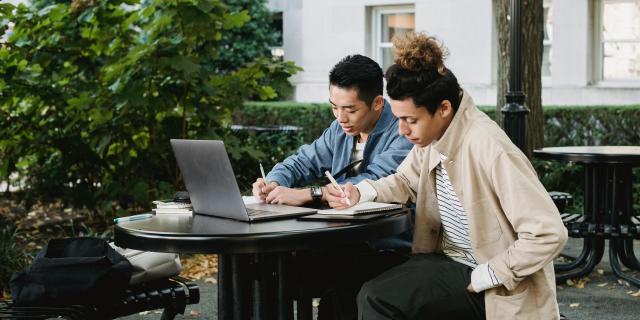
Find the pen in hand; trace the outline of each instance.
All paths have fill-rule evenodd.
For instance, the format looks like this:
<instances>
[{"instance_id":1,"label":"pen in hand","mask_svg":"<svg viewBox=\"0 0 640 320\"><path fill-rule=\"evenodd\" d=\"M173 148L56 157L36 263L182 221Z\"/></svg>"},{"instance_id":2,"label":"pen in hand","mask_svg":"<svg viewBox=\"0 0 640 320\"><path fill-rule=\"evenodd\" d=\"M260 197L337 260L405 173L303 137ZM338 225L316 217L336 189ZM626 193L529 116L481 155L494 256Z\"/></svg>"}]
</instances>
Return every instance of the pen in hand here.
<instances>
[{"instance_id":1,"label":"pen in hand","mask_svg":"<svg viewBox=\"0 0 640 320\"><path fill-rule=\"evenodd\" d=\"M339 186L337 182L328 170L324 172L326 173L325 174L330 181L333 186L336 190L341 191L344 196L345 196L347 205L351 206L352 205L350 200L346 195L343 189Z\"/></svg>"},{"instance_id":2,"label":"pen in hand","mask_svg":"<svg viewBox=\"0 0 640 320\"><path fill-rule=\"evenodd\" d=\"M259 162L260 171L265 184L266 185L268 184L268 180L267 182L266 177L264 169L261 162Z\"/></svg>"}]
</instances>

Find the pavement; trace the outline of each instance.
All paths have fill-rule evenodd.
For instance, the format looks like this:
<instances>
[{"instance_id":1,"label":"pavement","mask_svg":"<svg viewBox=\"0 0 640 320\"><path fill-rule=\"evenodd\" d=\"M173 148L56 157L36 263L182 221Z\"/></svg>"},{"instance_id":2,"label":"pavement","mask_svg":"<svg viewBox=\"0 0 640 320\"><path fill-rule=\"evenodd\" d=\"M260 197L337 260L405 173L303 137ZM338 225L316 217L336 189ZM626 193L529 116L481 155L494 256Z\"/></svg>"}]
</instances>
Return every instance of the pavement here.
<instances>
[{"instance_id":1,"label":"pavement","mask_svg":"<svg viewBox=\"0 0 640 320\"><path fill-rule=\"evenodd\" d=\"M640 289L628 284L624 281L619 281L611 271L607 247L602 261L587 278L566 283L558 283L557 288L558 301L561 313L569 319L628 320L635 320L640 319ZM215 284L198 281L201 292L201 302L196 305L188 306L185 315L178 315L175 319L217 319L217 292ZM582 245L582 239L570 239L562 253L574 256L579 253ZM120 319L137 320L160 319L160 311L152 311L122 318ZM634 249L640 254L640 241L634 241ZM634 271L635 276L640 277L640 273Z\"/></svg>"}]
</instances>

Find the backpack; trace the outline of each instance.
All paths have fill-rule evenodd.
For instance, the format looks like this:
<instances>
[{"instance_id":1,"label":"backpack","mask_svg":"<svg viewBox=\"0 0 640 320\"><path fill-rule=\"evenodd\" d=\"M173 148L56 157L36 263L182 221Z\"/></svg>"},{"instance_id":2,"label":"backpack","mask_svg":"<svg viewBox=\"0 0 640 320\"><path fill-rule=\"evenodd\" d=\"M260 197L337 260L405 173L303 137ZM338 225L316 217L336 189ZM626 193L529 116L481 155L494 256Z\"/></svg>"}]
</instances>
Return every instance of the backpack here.
<instances>
[{"instance_id":1,"label":"backpack","mask_svg":"<svg viewBox=\"0 0 640 320\"><path fill-rule=\"evenodd\" d=\"M14 306L53 306L81 304L86 305L107 305L123 297L132 273L132 267L129 261L115 250L104 239L85 237L81 238L53 239L37 254L32 264L24 270L13 274L9 284Z\"/></svg>"}]
</instances>

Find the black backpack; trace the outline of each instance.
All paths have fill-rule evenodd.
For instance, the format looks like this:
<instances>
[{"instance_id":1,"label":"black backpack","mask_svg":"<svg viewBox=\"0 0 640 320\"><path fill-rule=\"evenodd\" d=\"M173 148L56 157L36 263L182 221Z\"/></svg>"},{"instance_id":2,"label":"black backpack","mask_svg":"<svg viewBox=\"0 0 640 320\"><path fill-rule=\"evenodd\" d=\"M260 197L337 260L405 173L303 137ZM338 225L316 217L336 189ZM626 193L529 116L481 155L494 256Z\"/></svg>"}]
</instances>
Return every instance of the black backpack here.
<instances>
[{"instance_id":1,"label":"black backpack","mask_svg":"<svg viewBox=\"0 0 640 320\"><path fill-rule=\"evenodd\" d=\"M83 238L53 239L36 256L31 266L20 272L14 273L10 281L10 289L13 302L16 306L53 306L82 304L83 305L107 305L123 297L131 276L132 268L128 260L118 253L103 239L87 237Z\"/></svg>"}]
</instances>

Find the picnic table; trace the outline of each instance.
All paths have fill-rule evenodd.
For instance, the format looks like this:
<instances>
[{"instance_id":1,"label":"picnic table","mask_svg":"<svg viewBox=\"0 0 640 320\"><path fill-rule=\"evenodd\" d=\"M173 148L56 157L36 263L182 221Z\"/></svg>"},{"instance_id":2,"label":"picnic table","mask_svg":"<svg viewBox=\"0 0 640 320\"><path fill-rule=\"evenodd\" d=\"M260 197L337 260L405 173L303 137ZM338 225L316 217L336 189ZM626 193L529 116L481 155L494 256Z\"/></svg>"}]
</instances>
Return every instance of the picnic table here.
<instances>
[{"instance_id":1,"label":"picnic table","mask_svg":"<svg viewBox=\"0 0 640 320\"><path fill-rule=\"evenodd\" d=\"M584 214L560 213L571 237L585 239L582 251L575 260L569 263L556 265L557 279L561 281L572 278L588 275L600 261L604 253L605 240L609 240L609 257L612 270L616 276L640 288L640 280L632 275L622 271L621 264L632 270L640 270L640 264L633 249L633 239L640 239L640 220L637 213L633 209L633 168L640 166L640 146L571 146L567 147L549 147L534 151L534 156L540 159L579 163L585 167L584 196Z\"/></svg>"}]
</instances>

